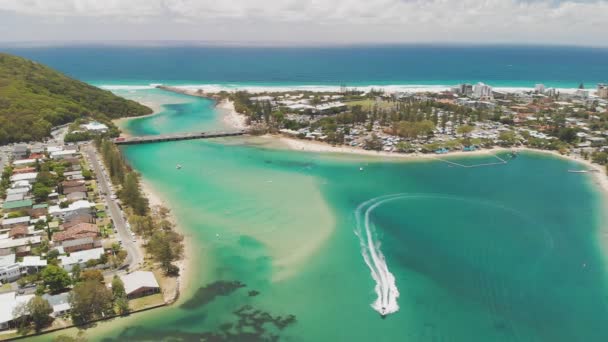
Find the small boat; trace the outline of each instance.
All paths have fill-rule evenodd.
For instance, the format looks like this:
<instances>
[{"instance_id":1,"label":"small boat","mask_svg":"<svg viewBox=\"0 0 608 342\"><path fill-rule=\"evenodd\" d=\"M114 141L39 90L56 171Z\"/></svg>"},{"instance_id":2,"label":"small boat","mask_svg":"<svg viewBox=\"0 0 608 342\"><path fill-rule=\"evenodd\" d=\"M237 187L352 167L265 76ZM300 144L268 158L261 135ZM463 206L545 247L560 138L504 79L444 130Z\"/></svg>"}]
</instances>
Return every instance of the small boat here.
<instances>
[{"instance_id":1,"label":"small boat","mask_svg":"<svg viewBox=\"0 0 608 342\"><path fill-rule=\"evenodd\" d=\"M589 170L568 170L569 173L580 173L582 174L590 172Z\"/></svg>"},{"instance_id":2,"label":"small boat","mask_svg":"<svg viewBox=\"0 0 608 342\"><path fill-rule=\"evenodd\" d=\"M360 166L359 171L363 171L364 170L362 166L361 168Z\"/></svg>"},{"instance_id":3,"label":"small boat","mask_svg":"<svg viewBox=\"0 0 608 342\"><path fill-rule=\"evenodd\" d=\"M179 171L182 167L182 165L178 164L176 166L177 171L178 169Z\"/></svg>"}]
</instances>

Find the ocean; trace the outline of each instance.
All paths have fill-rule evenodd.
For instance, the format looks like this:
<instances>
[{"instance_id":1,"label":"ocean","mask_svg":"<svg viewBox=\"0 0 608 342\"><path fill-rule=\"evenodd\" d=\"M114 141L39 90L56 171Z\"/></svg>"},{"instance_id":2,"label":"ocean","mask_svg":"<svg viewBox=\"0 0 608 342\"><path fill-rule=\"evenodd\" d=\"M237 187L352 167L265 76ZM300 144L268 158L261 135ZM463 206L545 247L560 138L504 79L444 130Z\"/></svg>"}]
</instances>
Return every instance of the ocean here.
<instances>
[{"instance_id":1,"label":"ocean","mask_svg":"<svg viewBox=\"0 0 608 342\"><path fill-rule=\"evenodd\" d=\"M74 77L98 85L126 85L137 86L161 83L177 85L200 84L215 84L236 86L335 85L357 86L370 85L435 85L450 86L465 82L473 83L484 82L496 87L533 87L537 83L560 88L576 88L582 83L594 89L598 82L608 82L608 49L574 47L494 46L421 46L392 46L317 48L177 47L168 48L120 47L6 48L0 47L0 51L16 54L45 63Z\"/></svg>"},{"instance_id":2,"label":"ocean","mask_svg":"<svg viewBox=\"0 0 608 342\"><path fill-rule=\"evenodd\" d=\"M589 176L566 172L577 164L568 160L527 152L503 165L462 169L442 160L403 161L362 156L309 153L281 149L269 138L231 138L202 141L187 141L129 146L123 149L127 160L167 202L194 248L191 280L177 305L101 324L85 332L91 339L109 341L220 340L353 341L606 341L608 333L604 320L608 313L605 251L602 243L605 201ZM305 84L399 82L436 84L461 80L478 80L520 86L541 82L568 85L597 82L606 74L605 50L553 48L509 48L404 47L388 49L289 49L275 53L256 49L173 49L113 49L105 48L31 49L18 51L91 83L145 85L149 83L202 84L213 82ZM141 135L221 128L224 124L211 101L143 87L115 89L116 94L161 106L161 113L121 124L131 134ZM495 157L455 157L448 160L469 165L495 161ZM435 60L416 59L416 48L423 54L437 51ZM402 68L372 63L387 56ZM440 61L467 68L450 71ZM520 72L506 72L500 65L505 64ZM424 71L410 63L434 66ZM479 62L476 66L464 61L470 57ZM555 63L555 70L544 63ZM391 312L384 319L380 312Z\"/></svg>"}]
</instances>

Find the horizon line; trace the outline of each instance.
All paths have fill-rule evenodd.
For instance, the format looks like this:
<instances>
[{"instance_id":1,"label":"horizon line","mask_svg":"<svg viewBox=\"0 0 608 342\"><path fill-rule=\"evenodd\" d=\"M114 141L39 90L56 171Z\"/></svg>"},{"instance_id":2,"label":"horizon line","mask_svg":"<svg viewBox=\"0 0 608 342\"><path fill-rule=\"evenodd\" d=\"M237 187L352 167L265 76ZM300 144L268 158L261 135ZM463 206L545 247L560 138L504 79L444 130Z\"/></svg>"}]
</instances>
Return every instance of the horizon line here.
<instances>
[{"instance_id":1,"label":"horizon line","mask_svg":"<svg viewBox=\"0 0 608 342\"><path fill-rule=\"evenodd\" d=\"M600 49L608 49L608 45L579 45L568 43L502 42L377 42L342 43L324 42L300 42L296 44L284 41L262 42L212 41L196 40L94 40L90 41L80 40L41 41L32 40L28 41L0 41L0 48L32 48L55 47L145 47L152 48L165 47L169 48L186 47L231 47L254 48L339 48L376 47L380 48L387 47L413 47L417 46L424 47L523 47L554 48L558 47L567 48Z\"/></svg>"}]
</instances>

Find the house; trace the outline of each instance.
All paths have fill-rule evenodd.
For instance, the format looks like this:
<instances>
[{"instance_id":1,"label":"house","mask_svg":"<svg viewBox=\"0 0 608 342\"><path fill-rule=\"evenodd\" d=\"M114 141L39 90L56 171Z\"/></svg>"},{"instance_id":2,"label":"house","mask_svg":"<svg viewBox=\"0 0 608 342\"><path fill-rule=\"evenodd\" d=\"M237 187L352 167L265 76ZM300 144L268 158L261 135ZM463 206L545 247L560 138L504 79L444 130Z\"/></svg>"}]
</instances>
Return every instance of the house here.
<instances>
[{"instance_id":1,"label":"house","mask_svg":"<svg viewBox=\"0 0 608 342\"><path fill-rule=\"evenodd\" d=\"M66 253L70 253L84 251L93 249L101 246L101 241L93 237L83 237L78 239L66 240L61 242L61 246Z\"/></svg>"},{"instance_id":2,"label":"house","mask_svg":"<svg viewBox=\"0 0 608 342\"><path fill-rule=\"evenodd\" d=\"M21 276L20 265L16 262L16 258L15 254L8 254L10 255L0 256L0 282L5 283L12 282L19 279Z\"/></svg>"},{"instance_id":3,"label":"house","mask_svg":"<svg viewBox=\"0 0 608 342\"><path fill-rule=\"evenodd\" d=\"M108 126L104 124L97 122L90 122L90 123L82 125L80 126L83 128L88 131L99 133L103 133L107 132L108 128Z\"/></svg>"},{"instance_id":4,"label":"house","mask_svg":"<svg viewBox=\"0 0 608 342\"><path fill-rule=\"evenodd\" d=\"M32 206L32 200L26 199L28 200L12 201L8 201L3 203L3 207L2 208L5 213L13 212L18 211L25 211L29 212Z\"/></svg>"},{"instance_id":5,"label":"house","mask_svg":"<svg viewBox=\"0 0 608 342\"><path fill-rule=\"evenodd\" d=\"M11 254L15 254L19 257L28 255L31 247L39 245L41 242L41 236L33 236L25 238L15 239L6 238L0 239L0 256L3 256Z\"/></svg>"},{"instance_id":6,"label":"house","mask_svg":"<svg viewBox=\"0 0 608 342\"><path fill-rule=\"evenodd\" d=\"M79 265L81 268L85 268L87 261L100 259L104 252L103 247L94 249L76 252L72 253L68 256L59 256L62 266L66 271L70 272L75 265Z\"/></svg>"},{"instance_id":7,"label":"house","mask_svg":"<svg viewBox=\"0 0 608 342\"><path fill-rule=\"evenodd\" d=\"M25 194L10 194L12 195L7 195L7 197L5 199L6 202L11 202L24 200L25 198Z\"/></svg>"},{"instance_id":8,"label":"house","mask_svg":"<svg viewBox=\"0 0 608 342\"><path fill-rule=\"evenodd\" d=\"M150 295L160 292L160 287L153 273L145 271L138 271L134 272L120 277L124 285L126 294L129 299L133 299Z\"/></svg>"},{"instance_id":9,"label":"house","mask_svg":"<svg viewBox=\"0 0 608 342\"><path fill-rule=\"evenodd\" d=\"M66 159L67 158L71 158L75 157L78 153L77 151L73 150L63 150L65 151L61 151L51 152L50 155L51 159L58 160Z\"/></svg>"},{"instance_id":10,"label":"house","mask_svg":"<svg viewBox=\"0 0 608 342\"><path fill-rule=\"evenodd\" d=\"M25 216L21 217L7 219L2 220L2 228L5 229L9 229L13 227L20 226L25 226L27 227L30 221L30 216Z\"/></svg>"},{"instance_id":11,"label":"house","mask_svg":"<svg viewBox=\"0 0 608 342\"><path fill-rule=\"evenodd\" d=\"M95 237L99 236L99 228L95 224L87 223L78 223L64 230L65 231L58 232L53 235L53 241L57 242L61 242L69 240L73 240L85 237Z\"/></svg>"},{"instance_id":12,"label":"house","mask_svg":"<svg viewBox=\"0 0 608 342\"><path fill-rule=\"evenodd\" d=\"M20 188L15 188L7 189L6 193L8 194L6 195L21 194L26 194L31 190L27 187L24 187Z\"/></svg>"},{"instance_id":13,"label":"house","mask_svg":"<svg viewBox=\"0 0 608 342\"><path fill-rule=\"evenodd\" d=\"M28 226L24 226L22 225L20 226L15 226L11 228L9 234L9 238L13 239L17 239L27 237L28 235Z\"/></svg>"},{"instance_id":14,"label":"house","mask_svg":"<svg viewBox=\"0 0 608 342\"><path fill-rule=\"evenodd\" d=\"M13 175L20 174L31 173L36 172L36 169L33 167L23 167L21 168L17 168L13 169Z\"/></svg>"},{"instance_id":15,"label":"house","mask_svg":"<svg viewBox=\"0 0 608 342\"><path fill-rule=\"evenodd\" d=\"M78 201L72 203L66 208L62 208L58 205L50 206L49 209L49 214L55 217L59 217L63 218L71 215L75 213L90 213L93 206L94 208L94 204L84 200Z\"/></svg>"},{"instance_id":16,"label":"house","mask_svg":"<svg viewBox=\"0 0 608 342\"><path fill-rule=\"evenodd\" d=\"M70 215L66 215L64 218L65 222L63 224L63 229L68 229L78 224L83 223L92 223L92 224L96 223L95 217L90 213L75 213Z\"/></svg>"},{"instance_id":17,"label":"house","mask_svg":"<svg viewBox=\"0 0 608 342\"><path fill-rule=\"evenodd\" d=\"M86 186L84 185L79 185L81 186L69 187L64 187L63 190L63 194L68 195L75 192L86 192L87 190Z\"/></svg>"},{"instance_id":18,"label":"house","mask_svg":"<svg viewBox=\"0 0 608 342\"><path fill-rule=\"evenodd\" d=\"M55 318L58 317L67 316L71 310L71 306L69 302L69 292L67 292L54 295L46 294L41 297L46 300L47 300L53 309L53 313L50 315Z\"/></svg>"},{"instance_id":19,"label":"house","mask_svg":"<svg viewBox=\"0 0 608 342\"><path fill-rule=\"evenodd\" d=\"M22 273L33 274L39 271L43 268L47 266L47 260L43 260L38 256L25 256L19 264Z\"/></svg>"},{"instance_id":20,"label":"house","mask_svg":"<svg viewBox=\"0 0 608 342\"><path fill-rule=\"evenodd\" d=\"M35 296L33 295L29 295L19 296L14 292L10 292L8 293L0 294L0 330L6 330L15 327L15 319L21 317L14 317L14 312L16 308L26 304Z\"/></svg>"},{"instance_id":21,"label":"house","mask_svg":"<svg viewBox=\"0 0 608 342\"><path fill-rule=\"evenodd\" d=\"M33 159L32 158L28 159L24 159L18 160L13 161L13 166L17 167L34 165L37 161L37 159Z\"/></svg>"},{"instance_id":22,"label":"house","mask_svg":"<svg viewBox=\"0 0 608 342\"><path fill-rule=\"evenodd\" d=\"M31 214L29 214L33 217L39 217L46 216L48 212L48 204L44 203L42 204L37 204L32 206Z\"/></svg>"},{"instance_id":23,"label":"house","mask_svg":"<svg viewBox=\"0 0 608 342\"><path fill-rule=\"evenodd\" d=\"M28 149L27 145L21 145L15 145L12 152L13 159L17 160L26 158L28 155Z\"/></svg>"},{"instance_id":24,"label":"house","mask_svg":"<svg viewBox=\"0 0 608 342\"><path fill-rule=\"evenodd\" d=\"M33 184L35 181L38 174L37 172L30 172L28 173L17 174L12 176L11 176L10 180L13 184L14 183L22 181L28 182L29 184Z\"/></svg>"},{"instance_id":25,"label":"house","mask_svg":"<svg viewBox=\"0 0 608 342\"><path fill-rule=\"evenodd\" d=\"M72 192L68 194L67 195L66 197L68 201L73 201L83 200L87 199L87 193L85 192Z\"/></svg>"}]
</instances>

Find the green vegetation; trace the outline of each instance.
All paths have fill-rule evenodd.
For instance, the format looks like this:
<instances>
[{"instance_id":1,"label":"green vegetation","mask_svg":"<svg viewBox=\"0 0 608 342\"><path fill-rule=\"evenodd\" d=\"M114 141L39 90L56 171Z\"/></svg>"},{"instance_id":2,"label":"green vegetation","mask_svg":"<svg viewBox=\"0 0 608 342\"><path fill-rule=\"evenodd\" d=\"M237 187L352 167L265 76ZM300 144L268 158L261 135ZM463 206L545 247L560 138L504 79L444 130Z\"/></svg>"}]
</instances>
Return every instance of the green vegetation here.
<instances>
[{"instance_id":1,"label":"green vegetation","mask_svg":"<svg viewBox=\"0 0 608 342\"><path fill-rule=\"evenodd\" d=\"M39 333L44 327L48 325L52 322L52 319L49 315L53 313L53 309L47 300L38 295L30 300L27 305L28 312L35 329L36 333Z\"/></svg>"},{"instance_id":2,"label":"green vegetation","mask_svg":"<svg viewBox=\"0 0 608 342\"><path fill-rule=\"evenodd\" d=\"M68 123L80 118L89 117L101 122L107 123L112 119L131 116L138 116L152 113L151 109L132 101L121 98L111 93L73 79L41 64L19 57L0 53L0 144L22 141L40 140L49 136L52 127Z\"/></svg>"},{"instance_id":3,"label":"green vegetation","mask_svg":"<svg viewBox=\"0 0 608 342\"><path fill-rule=\"evenodd\" d=\"M115 309L118 314L123 315L130 313L129 303L124 286L124 284L120 278L115 275L112 281L112 291Z\"/></svg>"},{"instance_id":4,"label":"green vegetation","mask_svg":"<svg viewBox=\"0 0 608 342\"><path fill-rule=\"evenodd\" d=\"M58 266L54 265L48 265L41 273L42 278L45 286L48 287L51 292L56 293L61 291L68 287L71 283L71 279L67 272L62 268Z\"/></svg>"},{"instance_id":5,"label":"green vegetation","mask_svg":"<svg viewBox=\"0 0 608 342\"><path fill-rule=\"evenodd\" d=\"M112 297L112 293L103 283L96 280L88 280L76 284L70 294L69 299L72 309L71 313L73 322L78 325L85 324L95 319L113 315L114 314Z\"/></svg>"},{"instance_id":6,"label":"green vegetation","mask_svg":"<svg viewBox=\"0 0 608 342\"><path fill-rule=\"evenodd\" d=\"M121 187L117 193L123 204L133 231L143 237L146 242L145 246L146 250L161 267L168 276L178 276L179 268L172 263L180 259L183 253L183 236L176 232L173 225L168 219L169 210L161 207L151 213L148 200L141 191L139 183L139 176L127 166L119 149L110 141L98 139L96 144L102 156L113 183ZM119 252L110 257L110 262L115 264L124 259L124 255Z\"/></svg>"}]
</instances>

